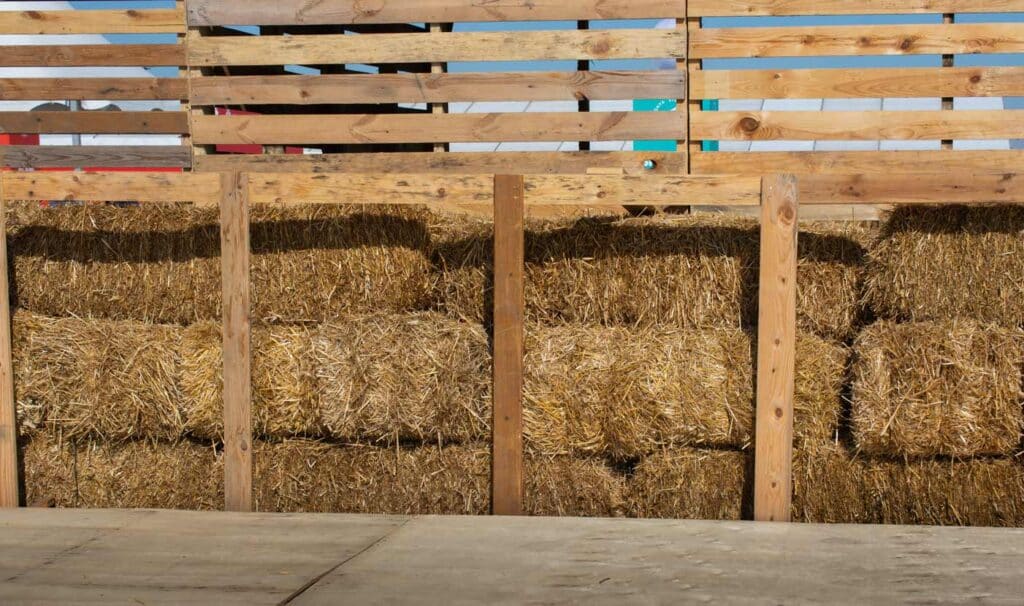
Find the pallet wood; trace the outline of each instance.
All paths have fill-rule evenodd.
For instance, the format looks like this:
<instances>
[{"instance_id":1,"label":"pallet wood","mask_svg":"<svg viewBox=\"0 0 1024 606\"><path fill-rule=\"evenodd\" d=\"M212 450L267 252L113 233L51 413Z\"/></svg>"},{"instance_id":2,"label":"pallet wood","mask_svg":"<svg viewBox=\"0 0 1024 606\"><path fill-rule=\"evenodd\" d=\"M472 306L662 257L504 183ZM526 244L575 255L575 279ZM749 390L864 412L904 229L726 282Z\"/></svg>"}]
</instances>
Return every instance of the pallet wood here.
<instances>
[{"instance_id":1,"label":"pallet wood","mask_svg":"<svg viewBox=\"0 0 1024 606\"><path fill-rule=\"evenodd\" d=\"M45 100L54 98L82 100L93 99L116 100L173 100L186 99L188 95L188 80L177 78L0 78L0 98L7 100Z\"/></svg>"},{"instance_id":2,"label":"pallet wood","mask_svg":"<svg viewBox=\"0 0 1024 606\"><path fill-rule=\"evenodd\" d=\"M649 112L608 112L584 114L556 113L539 113L412 115L357 114L233 116L194 116L192 122L192 136L196 144L356 144L456 142L606 140L655 139L685 130L685 117L677 113Z\"/></svg>"},{"instance_id":3,"label":"pallet wood","mask_svg":"<svg viewBox=\"0 0 1024 606\"><path fill-rule=\"evenodd\" d=\"M0 166L18 169L69 167L125 168L129 167L164 168L188 168L190 164L190 149L180 146L19 146L0 146Z\"/></svg>"},{"instance_id":4,"label":"pallet wood","mask_svg":"<svg viewBox=\"0 0 1024 606\"><path fill-rule=\"evenodd\" d=\"M1014 23L827 26L732 28L702 28L691 38L690 55L697 58L725 58L842 55L891 55L1009 53L1024 52L1024 28Z\"/></svg>"},{"instance_id":5,"label":"pallet wood","mask_svg":"<svg viewBox=\"0 0 1024 606\"><path fill-rule=\"evenodd\" d=\"M524 361L524 319L525 311L524 288L524 180L522 176L499 175L494 178L494 309L493 364L492 514L497 515L521 515L523 511L523 457L522 412Z\"/></svg>"},{"instance_id":6,"label":"pallet wood","mask_svg":"<svg viewBox=\"0 0 1024 606\"><path fill-rule=\"evenodd\" d=\"M127 133L150 134L184 134L189 132L188 116L183 112L135 112L101 111L89 112L41 111L39 112L0 112L0 133L35 134L120 134Z\"/></svg>"},{"instance_id":7,"label":"pallet wood","mask_svg":"<svg viewBox=\"0 0 1024 606\"><path fill-rule=\"evenodd\" d=\"M52 200L107 201L129 200L143 202L177 201L186 202L216 203L220 197L220 183L218 174L182 173L163 172L157 173L99 173L79 172L73 173L26 172L22 173L0 173L5 194L9 200L22 200L41 201Z\"/></svg>"},{"instance_id":8,"label":"pallet wood","mask_svg":"<svg viewBox=\"0 0 1024 606\"><path fill-rule=\"evenodd\" d=\"M690 14L710 17L719 16L762 16L817 15L946 13L954 12L977 13L1024 12L1024 0L687 0Z\"/></svg>"},{"instance_id":9,"label":"pallet wood","mask_svg":"<svg viewBox=\"0 0 1024 606\"><path fill-rule=\"evenodd\" d=\"M393 74L354 74L307 76L245 76L193 78L191 100L194 105L326 104L411 103L436 103L490 101L504 101L611 100L634 98L673 98L681 94L685 85L684 74L665 71L580 71L568 72ZM0 91L4 90L0 80Z\"/></svg>"},{"instance_id":10,"label":"pallet wood","mask_svg":"<svg viewBox=\"0 0 1024 606\"><path fill-rule=\"evenodd\" d=\"M562 0L504 0L500 2L467 2L463 0L389 0L374 3L371 8L359 0L338 0L311 3L306 0L252 0L242 3L232 0L190 0L188 4L188 21L190 26L236 25L399 24L413 22L461 22L626 19L675 17L680 8L678 0L577 0L570 2Z\"/></svg>"},{"instance_id":11,"label":"pallet wood","mask_svg":"<svg viewBox=\"0 0 1024 606\"><path fill-rule=\"evenodd\" d=\"M252 505L251 334L250 301L250 231L247 175L227 173L221 176L222 193L221 204L221 231L223 310L223 353L224 441L225 507L227 511L252 511Z\"/></svg>"},{"instance_id":12,"label":"pallet wood","mask_svg":"<svg viewBox=\"0 0 1024 606\"><path fill-rule=\"evenodd\" d=\"M701 112L693 114L691 121L691 134L695 139L716 140L889 140L984 139L1024 138L1024 110L978 110L953 112L941 111L874 111L868 112L846 111L716 112Z\"/></svg>"},{"instance_id":13,"label":"pallet wood","mask_svg":"<svg viewBox=\"0 0 1024 606\"><path fill-rule=\"evenodd\" d=\"M1024 174L973 174L966 172L955 171L941 174L931 173L918 174L874 172L862 175L830 175L820 174L803 176L800 181L801 203L834 205L845 204L959 204L1014 203L1024 202Z\"/></svg>"},{"instance_id":14,"label":"pallet wood","mask_svg":"<svg viewBox=\"0 0 1024 606\"><path fill-rule=\"evenodd\" d=\"M760 177L753 175L718 175L701 177L681 176L648 177L613 175L527 175L526 180L526 200L528 205L574 206L669 205L689 205L693 206L716 205L755 206L759 205Z\"/></svg>"},{"instance_id":15,"label":"pallet wood","mask_svg":"<svg viewBox=\"0 0 1024 606\"><path fill-rule=\"evenodd\" d=\"M540 31L451 33L434 36L418 34L396 34L365 36L321 35L226 37L202 37L191 40L188 49L190 64L194 66L222 66L355 63L376 64L421 62L492 61L499 59L503 61L637 59L684 56L686 49L685 37L672 30L637 29L598 31Z\"/></svg>"},{"instance_id":16,"label":"pallet wood","mask_svg":"<svg viewBox=\"0 0 1024 606\"><path fill-rule=\"evenodd\" d=\"M106 10L0 11L0 35L67 34L121 34L144 33L179 33L185 31L185 14L178 9L154 9L142 10Z\"/></svg>"},{"instance_id":17,"label":"pallet wood","mask_svg":"<svg viewBox=\"0 0 1024 606\"><path fill-rule=\"evenodd\" d=\"M690 92L696 98L714 99L789 98L830 98L927 97L946 96L967 97L1010 96L1024 95L1024 67L971 67L940 69L930 68L885 68L852 70L840 69L762 70L710 70L693 73Z\"/></svg>"},{"instance_id":18,"label":"pallet wood","mask_svg":"<svg viewBox=\"0 0 1024 606\"><path fill-rule=\"evenodd\" d=\"M798 182L793 176L764 177L762 188L761 245L760 255L758 346L754 498L754 516L757 521L789 521L791 517L793 424L795 373L798 203Z\"/></svg>"},{"instance_id":19,"label":"pallet wood","mask_svg":"<svg viewBox=\"0 0 1024 606\"><path fill-rule=\"evenodd\" d=\"M250 194L252 203L276 203L300 201L306 203L414 204L490 204L492 200L493 178L487 175L468 176L458 175L425 175L323 174L319 175L258 173L250 175Z\"/></svg>"},{"instance_id":20,"label":"pallet wood","mask_svg":"<svg viewBox=\"0 0 1024 606\"><path fill-rule=\"evenodd\" d=\"M0 181L0 508L14 508L20 505L20 494L18 474L18 458L16 410L12 356L11 311L9 296L6 224L6 203L4 185Z\"/></svg>"},{"instance_id":21,"label":"pallet wood","mask_svg":"<svg viewBox=\"0 0 1024 606\"><path fill-rule=\"evenodd\" d=\"M4 46L0 56L0 67L78 67L82 66L105 67L138 66L178 66L186 64L185 46L172 44L136 44L108 45L48 45Z\"/></svg>"},{"instance_id":22,"label":"pallet wood","mask_svg":"<svg viewBox=\"0 0 1024 606\"><path fill-rule=\"evenodd\" d=\"M744 174L796 173L803 174L826 173L852 174L927 173L948 174L952 171L961 171L974 174L995 173L1012 173L1024 167L1024 150L976 151L959 151L863 151L841 152L709 152L692 155L692 169L694 174L718 174L732 172Z\"/></svg>"}]
</instances>

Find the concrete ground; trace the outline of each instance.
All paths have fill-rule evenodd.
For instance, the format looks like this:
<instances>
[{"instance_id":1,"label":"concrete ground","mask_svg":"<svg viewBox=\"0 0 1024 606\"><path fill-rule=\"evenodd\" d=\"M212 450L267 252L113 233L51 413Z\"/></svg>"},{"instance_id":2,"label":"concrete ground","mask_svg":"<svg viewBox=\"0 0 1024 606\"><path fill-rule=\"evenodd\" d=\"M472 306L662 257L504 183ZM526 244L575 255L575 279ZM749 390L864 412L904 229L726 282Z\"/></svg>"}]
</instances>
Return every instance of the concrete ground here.
<instances>
[{"instance_id":1,"label":"concrete ground","mask_svg":"<svg viewBox=\"0 0 1024 606\"><path fill-rule=\"evenodd\" d=\"M171 604L194 603L225 604L689 604L930 604L935 603L1024 604L1024 530L774 524L694 521L431 517L23 509L0 511L0 604Z\"/></svg>"}]
</instances>

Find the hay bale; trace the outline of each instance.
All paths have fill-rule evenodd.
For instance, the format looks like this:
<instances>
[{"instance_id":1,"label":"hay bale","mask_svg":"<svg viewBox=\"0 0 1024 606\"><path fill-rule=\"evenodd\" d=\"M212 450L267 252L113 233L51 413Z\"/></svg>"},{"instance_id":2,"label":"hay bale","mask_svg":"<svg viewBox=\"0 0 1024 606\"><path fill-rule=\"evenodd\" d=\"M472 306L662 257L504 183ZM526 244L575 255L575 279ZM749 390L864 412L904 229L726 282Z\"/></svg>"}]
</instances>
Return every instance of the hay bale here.
<instances>
[{"instance_id":1,"label":"hay bale","mask_svg":"<svg viewBox=\"0 0 1024 606\"><path fill-rule=\"evenodd\" d=\"M793 458L793 490L792 519L799 522L816 523L878 523L878 516L864 488L863 479L863 462L853 456L843 445L834 443L816 445L795 450Z\"/></svg>"},{"instance_id":2,"label":"hay bale","mask_svg":"<svg viewBox=\"0 0 1024 606\"><path fill-rule=\"evenodd\" d=\"M632 517L725 520L738 520L750 517L750 497L753 485L752 457L745 452L722 450L674 449L661 451L644 458L626 482L628 515Z\"/></svg>"},{"instance_id":3,"label":"hay bale","mask_svg":"<svg viewBox=\"0 0 1024 606\"><path fill-rule=\"evenodd\" d=\"M253 432L255 436L270 437L319 436L323 433L320 406L312 357L313 345L313 330L300 326L271 326L259 325L252 329L252 406ZM223 365L221 327L213 322L201 322L184 329L182 339L180 385L182 393L181 406L186 420L184 428L193 437L218 441L223 440Z\"/></svg>"},{"instance_id":4,"label":"hay bale","mask_svg":"<svg viewBox=\"0 0 1024 606\"><path fill-rule=\"evenodd\" d=\"M526 269L525 282L528 319L546 324L573 323L616 325L669 325L680 328L740 327L756 325L759 232L755 221L707 215L619 220L585 219L574 222L529 222L526 237ZM864 248L870 229L856 225L805 227L800 238L799 320L801 328L839 341L851 338L860 315L859 290ZM436 287L438 307L457 318L478 322L489 320L492 296L492 228L480 220L447 218L433 225L434 260L440 271Z\"/></svg>"},{"instance_id":5,"label":"hay bale","mask_svg":"<svg viewBox=\"0 0 1024 606\"><path fill-rule=\"evenodd\" d=\"M857 340L850 422L855 443L865 454L916 457L945 455L962 457L982 455L1013 454L1019 450L1024 419L1021 369L1024 362L1024 333L965 320L954 320L949 322L902 324L880 322L866 329Z\"/></svg>"},{"instance_id":6,"label":"hay bale","mask_svg":"<svg viewBox=\"0 0 1024 606\"><path fill-rule=\"evenodd\" d=\"M875 246L870 249L865 292L865 301L880 317L906 321L939 321L954 318L965 318L1011 326L1024 325L1024 208L1016 206L988 207L943 206L939 207L899 207L888 219Z\"/></svg>"},{"instance_id":7,"label":"hay bale","mask_svg":"<svg viewBox=\"0 0 1024 606\"><path fill-rule=\"evenodd\" d=\"M480 326L457 322L435 313L356 317L323 326L316 332L310 358L316 368L317 394L321 401L322 421L326 435L339 440L384 443L407 441L446 443L462 443L486 439L490 434L490 355L487 336Z\"/></svg>"},{"instance_id":8,"label":"hay bale","mask_svg":"<svg viewBox=\"0 0 1024 606\"><path fill-rule=\"evenodd\" d=\"M221 460L213 448L188 442L169 443L131 442L116 444L87 440L80 442L62 441L45 434L38 434L23 447L21 455L25 472L26 504L63 507L104 508L145 508L211 510L222 509L224 500L222 485L223 473Z\"/></svg>"},{"instance_id":9,"label":"hay bale","mask_svg":"<svg viewBox=\"0 0 1024 606\"><path fill-rule=\"evenodd\" d=\"M528 456L525 462L524 493L524 510L528 515L541 516L610 517L620 517L625 515L625 478L610 468L601 459L564 457Z\"/></svg>"},{"instance_id":10,"label":"hay bale","mask_svg":"<svg viewBox=\"0 0 1024 606\"><path fill-rule=\"evenodd\" d=\"M220 240L217 211L181 205L148 204L134 209L92 205L47 209L19 205L11 214L9 249L13 260L15 304L22 308L51 316L75 316L177 323L220 319ZM253 317L267 321L326 321L344 314L421 309L430 305L430 266L428 257L427 211L408 208L327 205L307 206L255 205L251 211Z\"/></svg>"},{"instance_id":11,"label":"hay bale","mask_svg":"<svg viewBox=\"0 0 1024 606\"><path fill-rule=\"evenodd\" d=\"M527 330L524 399L524 434L528 447L540 453L608 456L615 459L627 459L647 454L665 445L707 445L719 447L747 447L752 440L754 411L753 346L751 337L742 331L726 329L696 330L565 326L548 328L535 326ZM795 431L798 442L830 442L837 430L846 357L845 348L804 334L798 338Z\"/></svg>"},{"instance_id":12,"label":"hay bale","mask_svg":"<svg viewBox=\"0 0 1024 606\"><path fill-rule=\"evenodd\" d=\"M125 321L101 321L72 318L51 318L20 312L15 314L13 324L14 368L19 417L23 434L33 428L42 428L69 439L92 437L112 441L122 441L137 438L176 439L183 430L184 420L178 407L182 395L176 382L180 332L172 327Z\"/></svg>"}]
</instances>

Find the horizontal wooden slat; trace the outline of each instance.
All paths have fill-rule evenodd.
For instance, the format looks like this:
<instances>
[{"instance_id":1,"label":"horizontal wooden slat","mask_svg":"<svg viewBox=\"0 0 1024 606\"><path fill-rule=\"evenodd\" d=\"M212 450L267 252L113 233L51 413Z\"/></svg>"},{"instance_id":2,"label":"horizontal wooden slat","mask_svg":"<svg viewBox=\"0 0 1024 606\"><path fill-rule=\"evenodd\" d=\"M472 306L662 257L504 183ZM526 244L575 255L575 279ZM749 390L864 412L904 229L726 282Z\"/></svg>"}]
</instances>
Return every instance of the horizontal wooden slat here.
<instances>
[{"instance_id":1,"label":"horizontal wooden slat","mask_svg":"<svg viewBox=\"0 0 1024 606\"><path fill-rule=\"evenodd\" d=\"M1024 110L980 111L873 111L869 112L793 111L767 112L694 112L691 117L691 138L704 140L927 140L950 139L1005 139L1024 138Z\"/></svg>"},{"instance_id":2,"label":"horizontal wooden slat","mask_svg":"<svg viewBox=\"0 0 1024 606\"><path fill-rule=\"evenodd\" d=\"M391 74L358 74L306 76L250 76L193 78L192 85L192 105L236 104L240 105L350 103L432 103L494 101L612 100L643 98L682 98L685 87L685 71L661 71L611 72L595 71L573 72Z\"/></svg>"},{"instance_id":3,"label":"horizontal wooden slat","mask_svg":"<svg viewBox=\"0 0 1024 606\"><path fill-rule=\"evenodd\" d=\"M16 146L0 146L0 167L21 169L67 167L120 168L128 167L147 168L187 168L190 164L190 148L181 146Z\"/></svg>"},{"instance_id":4,"label":"horizontal wooden slat","mask_svg":"<svg viewBox=\"0 0 1024 606\"><path fill-rule=\"evenodd\" d=\"M0 35L61 34L114 34L137 33L183 33L186 29L184 11L177 9L164 9L134 10L68 10L46 11L0 11Z\"/></svg>"},{"instance_id":5,"label":"horizontal wooden slat","mask_svg":"<svg viewBox=\"0 0 1024 606\"><path fill-rule=\"evenodd\" d=\"M408 153L379 153L300 155L196 155L194 170L213 172L328 172L355 173L494 174L512 167L525 174L562 174L619 173L627 175L649 175L684 174L686 170L686 156L680 153L644 152L511 152L455 153L412 152ZM651 170L644 167L644 160L653 160L654 166Z\"/></svg>"},{"instance_id":6,"label":"horizontal wooden slat","mask_svg":"<svg viewBox=\"0 0 1024 606\"><path fill-rule=\"evenodd\" d=\"M55 200L156 202L165 201L212 203L220 198L220 178L218 174L176 173L101 173L79 172L55 173L32 172L28 173L2 173L4 196L9 200Z\"/></svg>"},{"instance_id":7,"label":"horizontal wooden slat","mask_svg":"<svg viewBox=\"0 0 1024 606\"><path fill-rule=\"evenodd\" d=\"M956 67L939 69L933 68L768 70L698 70L693 72L690 90L692 98L711 99L809 98L948 97L1024 96L1024 67Z\"/></svg>"},{"instance_id":8,"label":"horizontal wooden slat","mask_svg":"<svg viewBox=\"0 0 1024 606\"><path fill-rule=\"evenodd\" d=\"M754 206L760 203L760 177L731 175L662 177L645 178L641 177L592 175L527 175L525 182L527 204L540 205L596 206L605 205L672 205L684 204L693 206L710 205Z\"/></svg>"},{"instance_id":9,"label":"horizontal wooden slat","mask_svg":"<svg viewBox=\"0 0 1024 606\"><path fill-rule=\"evenodd\" d=\"M960 172L940 174L890 174L874 173L850 176L821 174L800 176L800 192L801 204L967 204L1004 203L1024 203L1024 175L1008 173L1000 175Z\"/></svg>"},{"instance_id":10,"label":"horizontal wooden slat","mask_svg":"<svg viewBox=\"0 0 1024 606\"><path fill-rule=\"evenodd\" d=\"M0 78L0 99L7 100L97 99L110 100L175 100L188 98L188 83L186 79L168 78Z\"/></svg>"},{"instance_id":11,"label":"horizontal wooden slat","mask_svg":"<svg viewBox=\"0 0 1024 606\"><path fill-rule=\"evenodd\" d=\"M227 25L303 25L364 23L453 22L470 21L477 22L500 21L626 19L682 17L684 8L681 0L504 0L497 2L490 0L469 2L465 0L377 0L369 3L364 0L330 0L318 2L302 0L188 0L188 24L195 26Z\"/></svg>"},{"instance_id":12,"label":"horizontal wooden slat","mask_svg":"<svg viewBox=\"0 0 1024 606\"><path fill-rule=\"evenodd\" d=\"M107 44L105 45L51 45L5 46L0 47L0 67L55 67L96 66L100 67L117 66L183 66L186 62L184 45L164 44Z\"/></svg>"},{"instance_id":13,"label":"horizontal wooden slat","mask_svg":"<svg viewBox=\"0 0 1024 606\"><path fill-rule=\"evenodd\" d=\"M816 26L810 27L703 28L692 31L691 58L778 57L785 56L945 54L1002 53L1024 52L1024 24L1008 23L988 23L982 24Z\"/></svg>"},{"instance_id":14,"label":"horizontal wooden slat","mask_svg":"<svg viewBox=\"0 0 1024 606\"><path fill-rule=\"evenodd\" d=\"M736 16L884 14L886 14L1013 12L1024 12L1024 0L689 0L689 17Z\"/></svg>"},{"instance_id":15,"label":"horizontal wooden slat","mask_svg":"<svg viewBox=\"0 0 1024 606\"><path fill-rule=\"evenodd\" d=\"M31 134L185 134L189 131L188 118L186 112L136 112L96 111L94 112L0 112L0 133Z\"/></svg>"},{"instance_id":16,"label":"horizontal wooden slat","mask_svg":"<svg viewBox=\"0 0 1024 606\"><path fill-rule=\"evenodd\" d=\"M188 48L191 66L209 66L366 63L373 64L420 62L568 60L634 59L684 56L686 49L685 32L673 30L637 29L599 31L536 31L417 34L341 35L307 36L197 37L191 39Z\"/></svg>"},{"instance_id":17,"label":"horizontal wooden slat","mask_svg":"<svg viewBox=\"0 0 1024 606\"><path fill-rule=\"evenodd\" d=\"M329 115L193 116L192 135L194 142L200 144L344 144L458 142L616 140L678 139L685 130L685 115L674 112L631 112L567 113L456 114L418 115Z\"/></svg>"},{"instance_id":18,"label":"horizontal wooden slat","mask_svg":"<svg viewBox=\"0 0 1024 606\"><path fill-rule=\"evenodd\" d=\"M1024 165L1024 150L973 151L937 150L933 151L862 151L840 152L700 152L691 155L692 172L696 174L736 173L743 174L768 174L780 172L801 174L828 173L851 174L874 173L881 174L904 173L949 173L963 172L981 174L998 174L1019 171Z\"/></svg>"}]
</instances>

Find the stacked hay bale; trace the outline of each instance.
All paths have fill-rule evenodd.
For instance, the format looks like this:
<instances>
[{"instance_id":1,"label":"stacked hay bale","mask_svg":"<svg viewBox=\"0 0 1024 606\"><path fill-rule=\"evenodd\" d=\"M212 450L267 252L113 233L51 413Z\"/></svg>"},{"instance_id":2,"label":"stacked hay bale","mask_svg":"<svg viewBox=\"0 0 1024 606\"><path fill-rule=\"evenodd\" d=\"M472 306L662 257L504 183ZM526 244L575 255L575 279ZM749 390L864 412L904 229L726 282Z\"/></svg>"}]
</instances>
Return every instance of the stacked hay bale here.
<instances>
[{"instance_id":1,"label":"stacked hay bale","mask_svg":"<svg viewBox=\"0 0 1024 606\"><path fill-rule=\"evenodd\" d=\"M739 518L748 499L750 449L753 433L755 340L759 230L755 222L733 218L685 217L632 219L595 218L571 222L532 222L526 233L526 310L527 316L524 430L528 450L545 456L572 455L576 460L601 460L624 472L627 514L652 517ZM854 336L860 320L859 287L868 230L854 224L808 228L801 234L796 434L799 445L832 445L839 425L847 352L844 342ZM440 269L438 286L440 309L453 317L485 323L489 322L492 246L490 225L459 218L437 225L435 261Z\"/></svg>"}]
</instances>

